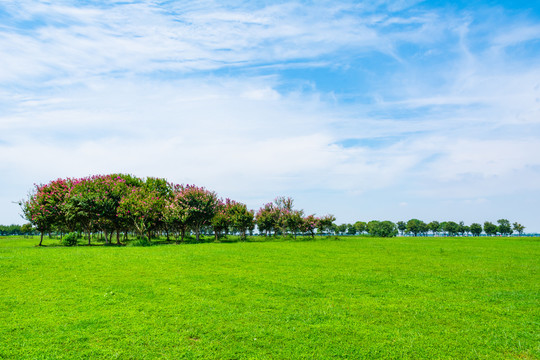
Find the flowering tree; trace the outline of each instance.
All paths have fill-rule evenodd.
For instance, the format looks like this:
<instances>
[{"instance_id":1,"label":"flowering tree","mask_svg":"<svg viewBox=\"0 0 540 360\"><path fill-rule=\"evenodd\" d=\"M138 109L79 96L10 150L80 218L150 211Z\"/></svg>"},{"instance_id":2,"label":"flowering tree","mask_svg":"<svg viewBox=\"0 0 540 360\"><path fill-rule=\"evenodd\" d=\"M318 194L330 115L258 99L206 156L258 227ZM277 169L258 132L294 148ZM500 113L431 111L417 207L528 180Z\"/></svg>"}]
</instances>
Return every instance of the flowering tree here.
<instances>
[{"instance_id":1,"label":"flowering tree","mask_svg":"<svg viewBox=\"0 0 540 360\"><path fill-rule=\"evenodd\" d=\"M166 200L163 212L163 217L164 221L170 229L181 236L181 240L183 243L186 232L189 229L188 224L188 213L187 209L183 207L184 203L182 199L183 195L183 187L179 185L175 185L172 191L172 196ZM176 236L177 240L176 243L178 243L178 236Z\"/></svg>"},{"instance_id":2,"label":"flowering tree","mask_svg":"<svg viewBox=\"0 0 540 360\"><path fill-rule=\"evenodd\" d=\"M261 207L255 216L256 220L256 223L260 232L264 232L268 236L273 230L275 235L275 230L278 226L279 216L280 218L280 210L272 203L268 203Z\"/></svg>"},{"instance_id":3,"label":"flowering tree","mask_svg":"<svg viewBox=\"0 0 540 360\"><path fill-rule=\"evenodd\" d=\"M309 215L305 217L304 217L300 227L301 231L305 234L309 234L312 238L315 236L315 231L319 225L319 224L320 219L314 216L316 215Z\"/></svg>"},{"instance_id":4,"label":"flowering tree","mask_svg":"<svg viewBox=\"0 0 540 360\"><path fill-rule=\"evenodd\" d=\"M120 202L118 209L118 216L125 220L133 225L140 236L146 236L150 239L150 232L159 224L162 219L163 210L165 207L165 200L155 191L149 191L144 188L132 188L125 197L124 196Z\"/></svg>"},{"instance_id":5,"label":"flowering tree","mask_svg":"<svg viewBox=\"0 0 540 360\"><path fill-rule=\"evenodd\" d=\"M326 232L331 230L333 228L334 222L337 219L332 215L325 215L319 219L318 227L318 231L321 235Z\"/></svg>"},{"instance_id":6,"label":"flowering tree","mask_svg":"<svg viewBox=\"0 0 540 360\"><path fill-rule=\"evenodd\" d=\"M188 225L195 233L197 242L199 240L201 228L210 224L217 210L219 202L217 196L214 192L209 191L202 187L198 187L194 185L187 185L182 187L180 192L181 194L178 198L178 203L186 212L186 220Z\"/></svg>"},{"instance_id":7,"label":"flowering tree","mask_svg":"<svg viewBox=\"0 0 540 360\"><path fill-rule=\"evenodd\" d=\"M68 180L58 179L45 185L36 185L34 192L30 194L27 200L18 202L23 212L24 216L41 234L39 246L43 245L42 244L44 232L49 232L56 226L60 224L65 225L65 217L63 209L64 202L70 186Z\"/></svg>"},{"instance_id":8,"label":"flowering tree","mask_svg":"<svg viewBox=\"0 0 540 360\"><path fill-rule=\"evenodd\" d=\"M248 210L245 204L234 201L228 200L228 205L225 210L231 224L234 230L240 232L241 239L246 240L246 232L249 230L253 230L255 224L254 219L254 214L253 210Z\"/></svg>"}]
</instances>

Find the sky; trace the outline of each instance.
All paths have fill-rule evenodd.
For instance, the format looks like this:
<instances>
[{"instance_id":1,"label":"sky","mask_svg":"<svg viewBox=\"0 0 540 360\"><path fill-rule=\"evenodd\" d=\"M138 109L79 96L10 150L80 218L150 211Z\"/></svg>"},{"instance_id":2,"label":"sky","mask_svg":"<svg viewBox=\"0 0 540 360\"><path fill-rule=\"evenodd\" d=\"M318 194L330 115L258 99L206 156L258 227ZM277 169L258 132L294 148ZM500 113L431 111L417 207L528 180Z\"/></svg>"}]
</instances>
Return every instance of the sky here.
<instances>
[{"instance_id":1,"label":"sky","mask_svg":"<svg viewBox=\"0 0 540 360\"><path fill-rule=\"evenodd\" d=\"M206 1L75 1L1 0L0 11L0 224L24 223L17 201L25 199L35 186L55 179L121 172L143 177L162 177L179 184L197 184L256 209L278 196L290 196L306 214L335 214L338 223L375 220L406 220L484 222L503 218L526 225L526 231L540 232L540 3L533 1Z\"/></svg>"}]
</instances>

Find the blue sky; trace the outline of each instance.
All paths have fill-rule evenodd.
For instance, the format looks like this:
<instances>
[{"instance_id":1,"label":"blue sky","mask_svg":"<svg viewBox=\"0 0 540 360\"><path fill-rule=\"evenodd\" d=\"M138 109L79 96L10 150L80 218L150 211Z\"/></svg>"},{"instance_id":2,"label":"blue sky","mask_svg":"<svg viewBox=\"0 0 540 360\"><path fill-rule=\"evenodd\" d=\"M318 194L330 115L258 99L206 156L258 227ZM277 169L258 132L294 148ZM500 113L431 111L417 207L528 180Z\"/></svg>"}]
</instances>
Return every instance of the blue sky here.
<instances>
[{"instance_id":1,"label":"blue sky","mask_svg":"<svg viewBox=\"0 0 540 360\"><path fill-rule=\"evenodd\" d=\"M258 1L3 1L0 7L0 223L22 223L19 208L13 202L25 197L35 183L44 183L59 177L77 177L100 173L123 172L141 176L161 176L177 183L196 183L256 208L278 196L292 196L306 213L335 214L339 223L373 219L483 222L504 218L522 223L530 231L540 231L540 6L534 2L474 1Z\"/></svg>"}]
</instances>

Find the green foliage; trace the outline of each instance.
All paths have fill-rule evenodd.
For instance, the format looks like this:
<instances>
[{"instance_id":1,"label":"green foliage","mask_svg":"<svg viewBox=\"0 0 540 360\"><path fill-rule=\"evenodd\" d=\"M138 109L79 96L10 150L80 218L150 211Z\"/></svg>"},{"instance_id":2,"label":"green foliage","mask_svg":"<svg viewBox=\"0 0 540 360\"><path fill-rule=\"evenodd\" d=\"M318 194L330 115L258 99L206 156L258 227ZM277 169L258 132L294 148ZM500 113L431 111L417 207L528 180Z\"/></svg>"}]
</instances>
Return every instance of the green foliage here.
<instances>
[{"instance_id":1,"label":"green foliage","mask_svg":"<svg viewBox=\"0 0 540 360\"><path fill-rule=\"evenodd\" d=\"M145 236L141 236L136 239L132 241L129 245L132 246L139 247L143 247L152 246L153 244L151 240L149 240L149 238Z\"/></svg>"},{"instance_id":2,"label":"green foliage","mask_svg":"<svg viewBox=\"0 0 540 360\"><path fill-rule=\"evenodd\" d=\"M480 235L482 232L482 228L481 224L477 223L472 223L470 226L470 231L473 235L474 236L480 236Z\"/></svg>"},{"instance_id":3,"label":"green foliage","mask_svg":"<svg viewBox=\"0 0 540 360\"><path fill-rule=\"evenodd\" d=\"M441 224L437 221L431 221L427 226L428 230L432 231L433 235L437 234L441 229Z\"/></svg>"},{"instance_id":4,"label":"green foliage","mask_svg":"<svg viewBox=\"0 0 540 360\"><path fill-rule=\"evenodd\" d=\"M354 223L354 227L355 227L357 233L360 234L364 233L367 229L367 225L366 223L361 221L358 221Z\"/></svg>"},{"instance_id":5,"label":"green foliage","mask_svg":"<svg viewBox=\"0 0 540 360\"><path fill-rule=\"evenodd\" d=\"M443 224L443 229L446 233L447 231L448 236L455 236L459 231L459 224L456 224L458 223L452 221L448 221Z\"/></svg>"},{"instance_id":6,"label":"green foliage","mask_svg":"<svg viewBox=\"0 0 540 360\"><path fill-rule=\"evenodd\" d=\"M80 236L76 232L72 232L63 236L62 240L61 242L63 246L76 246L79 238Z\"/></svg>"},{"instance_id":7,"label":"green foliage","mask_svg":"<svg viewBox=\"0 0 540 360\"><path fill-rule=\"evenodd\" d=\"M522 235L525 228L524 226L516 222L514 222L513 225L513 231L517 231L520 236Z\"/></svg>"},{"instance_id":8,"label":"green foliage","mask_svg":"<svg viewBox=\"0 0 540 360\"><path fill-rule=\"evenodd\" d=\"M493 223L486 221L484 224L484 232L489 236L497 235L498 229L497 225L494 225Z\"/></svg>"},{"instance_id":9,"label":"green foliage","mask_svg":"<svg viewBox=\"0 0 540 360\"><path fill-rule=\"evenodd\" d=\"M499 224L498 229L498 231L501 235L506 236L511 234L512 232L512 227L510 221L506 219L500 219L496 221Z\"/></svg>"},{"instance_id":10,"label":"green foliage","mask_svg":"<svg viewBox=\"0 0 540 360\"><path fill-rule=\"evenodd\" d=\"M380 237L395 237L398 233L397 225L390 221L378 221L374 220L369 222L367 226L369 234L373 236Z\"/></svg>"},{"instance_id":11,"label":"green foliage","mask_svg":"<svg viewBox=\"0 0 540 360\"><path fill-rule=\"evenodd\" d=\"M424 233L428 231L428 227L423 221L416 219L412 219L407 222L406 228L407 232L408 232L416 236L420 233Z\"/></svg>"}]
</instances>

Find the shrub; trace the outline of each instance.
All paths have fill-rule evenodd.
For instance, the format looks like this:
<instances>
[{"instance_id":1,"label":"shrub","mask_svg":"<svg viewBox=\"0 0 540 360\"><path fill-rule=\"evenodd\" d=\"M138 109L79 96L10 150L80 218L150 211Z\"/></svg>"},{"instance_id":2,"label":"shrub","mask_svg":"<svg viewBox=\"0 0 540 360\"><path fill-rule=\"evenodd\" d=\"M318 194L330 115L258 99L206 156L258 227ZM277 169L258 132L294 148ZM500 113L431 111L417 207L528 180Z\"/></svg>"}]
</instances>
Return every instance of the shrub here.
<instances>
[{"instance_id":1,"label":"shrub","mask_svg":"<svg viewBox=\"0 0 540 360\"><path fill-rule=\"evenodd\" d=\"M130 246L139 246L144 247L153 245L152 243L147 237L143 236L138 238L130 244L132 245Z\"/></svg>"},{"instance_id":2,"label":"shrub","mask_svg":"<svg viewBox=\"0 0 540 360\"><path fill-rule=\"evenodd\" d=\"M73 232L66 234L62 239L61 244L64 246L76 246L79 235L75 232Z\"/></svg>"}]
</instances>

